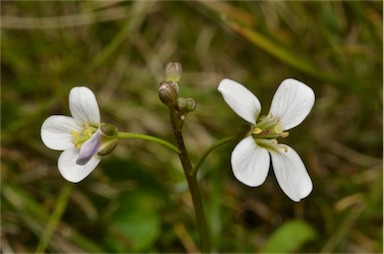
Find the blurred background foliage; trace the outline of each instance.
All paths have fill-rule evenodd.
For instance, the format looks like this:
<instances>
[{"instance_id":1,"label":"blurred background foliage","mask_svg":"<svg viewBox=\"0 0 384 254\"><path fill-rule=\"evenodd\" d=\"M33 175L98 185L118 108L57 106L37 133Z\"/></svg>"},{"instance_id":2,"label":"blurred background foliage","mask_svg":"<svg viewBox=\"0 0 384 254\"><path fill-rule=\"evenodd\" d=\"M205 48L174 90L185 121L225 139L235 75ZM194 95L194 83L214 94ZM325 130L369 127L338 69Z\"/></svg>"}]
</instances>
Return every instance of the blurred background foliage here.
<instances>
[{"instance_id":1,"label":"blurred background foliage","mask_svg":"<svg viewBox=\"0 0 384 254\"><path fill-rule=\"evenodd\" d=\"M43 121L51 114L68 114L68 93L72 87L85 84L96 93L104 122L116 124L120 130L157 136L174 143L170 128L167 110L158 100L157 91L165 64L170 61L178 61L182 64L181 95L195 98L198 107L188 117L184 130L187 146L195 163L202 151L217 140L234 134L243 122L226 104L217 90L218 82L225 77L239 81L257 95L263 106L263 113L267 113L274 92L283 79L293 77L314 88L317 98L314 108L304 123L293 130L284 142L295 148L303 159L314 182L314 191L303 201L295 204L284 195L271 172L264 184L257 188L246 187L235 179L230 168L230 155L235 144L226 145L210 154L200 171L200 184L211 234L212 248L215 252L365 252L382 252L382 223L383 193L382 148L383 16L382 1L258 2L190 1L186 2L130 1L2 1L1 8L1 245L3 253L36 251L37 246L47 244L46 252L197 252L198 244L191 201L177 156L159 145L137 140L123 140L87 179L75 185L66 182L59 174L56 164L59 152L49 150L40 140L40 128Z\"/></svg>"}]
</instances>

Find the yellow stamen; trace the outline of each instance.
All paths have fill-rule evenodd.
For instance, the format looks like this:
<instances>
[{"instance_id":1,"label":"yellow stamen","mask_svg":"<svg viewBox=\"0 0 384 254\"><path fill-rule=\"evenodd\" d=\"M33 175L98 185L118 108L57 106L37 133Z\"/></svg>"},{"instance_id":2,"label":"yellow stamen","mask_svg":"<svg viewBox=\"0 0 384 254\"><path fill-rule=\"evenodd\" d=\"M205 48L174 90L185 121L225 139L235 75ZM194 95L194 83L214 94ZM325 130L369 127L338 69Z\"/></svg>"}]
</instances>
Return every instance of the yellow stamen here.
<instances>
[{"instance_id":1,"label":"yellow stamen","mask_svg":"<svg viewBox=\"0 0 384 254\"><path fill-rule=\"evenodd\" d=\"M93 131L92 130L88 128L89 129L87 129L83 131L83 135L86 136L90 137L93 133Z\"/></svg>"},{"instance_id":2,"label":"yellow stamen","mask_svg":"<svg viewBox=\"0 0 384 254\"><path fill-rule=\"evenodd\" d=\"M75 137L79 136L79 133L75 131L71 131L70 134Z\"/></svg>"},{"instance_id":3,"label":"yellow stamen","mask_svg":"<svg viewBox=\"0 0 384 254\"><path fill-rule=\"evenodd\" d=\"M86 141L97 131L98 127L94 126L89 125L91 124L85 123L84 124L84 129L80 132L75 131L71 131L70 133L72 136L72 143L74 144L75 148L80 148L82 144Z\"/></svg>"},{"instance_id":4,"label":"yellow stamen","mask_svg":"<svg viewBox=\"0 0 384 254\"><path fill-rule=\"evenodd\" d=\"M262 129L256 127L256 128L253 129L252 133L255 134L260 134L262 131Z\"/></svg>"}]
</instances>

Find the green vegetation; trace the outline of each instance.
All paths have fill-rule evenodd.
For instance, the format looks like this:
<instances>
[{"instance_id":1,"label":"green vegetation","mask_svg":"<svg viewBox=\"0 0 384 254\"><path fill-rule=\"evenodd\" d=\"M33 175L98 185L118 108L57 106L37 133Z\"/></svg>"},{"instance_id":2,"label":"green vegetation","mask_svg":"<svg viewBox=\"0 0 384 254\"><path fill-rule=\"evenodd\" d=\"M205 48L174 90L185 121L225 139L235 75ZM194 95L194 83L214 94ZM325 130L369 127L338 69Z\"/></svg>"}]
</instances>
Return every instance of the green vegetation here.
<instances>
[{"instance_id":1,"label":"green vegetation","mask_svg":"<svg viewBox=\"0 0 384 254\"><path fill-rule=\"evenodd\" d=\"M179 160L173 151L154 143L135 139L121 140L115 150L105 158L91 175L79 184L69 184L61 177L56 165L59 152L49 150L40 140L40 126L52 114L68 114L68 93L73 86L86 85L97 95L103 121L113 123L121 131L155 136L175 144L169 122L168 110L159 100L157 91L167 61L179 61L184 68L180 83L180 95L196 99L197 109L188 115L184 128L185 142L195 166L203 151L220 139L234 135L244 122L226 104L216 88L222 78L227 77L242 83L258 97L263 106L263 114L268 112L272 96L282 80L289 77L297 79L312 87L316 94L315 106L303 124L292 130L284 142L295 148L303 160L314 183L314 191L301 203L294 203L281 191L271 171L265 183L257 188L248 188L234 178L230 165L230 154L236 143L229 143L210 153L199 169L199 184L203 198L211 237L212 250L216 252L332 252L355 253L382 252L383 194L383 88L383 16L382 1L254 2L188 1L184 2L118 1L10 1L1 3L1 226L2 253L42 251L62 253L87 252L197 252L199 246L191 200Z\"/></svg>"}]
</instances>

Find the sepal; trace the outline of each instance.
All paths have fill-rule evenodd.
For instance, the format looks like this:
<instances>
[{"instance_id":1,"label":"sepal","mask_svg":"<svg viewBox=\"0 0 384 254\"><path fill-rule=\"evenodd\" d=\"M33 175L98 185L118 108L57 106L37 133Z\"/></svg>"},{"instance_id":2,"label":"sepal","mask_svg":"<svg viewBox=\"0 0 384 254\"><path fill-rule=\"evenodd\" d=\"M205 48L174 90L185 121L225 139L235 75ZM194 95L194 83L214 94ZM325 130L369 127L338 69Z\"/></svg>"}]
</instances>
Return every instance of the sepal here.
<instances>
[{"instance_id":1,"label":"sepal","mask_svg":"<svg viewBox=\"0 0 384 254\"><path fill-rule=\"evenodd\" d=\"M98 152L99 157L100 156L104 156L109 154L114 150L118 143L118 139L115 139L111 140L104 144L102 145L104 146L103 149Z\"/></svg>"},{"instance_id":2,"label":"sepal","mask_svg":"<svg viewBox=\"0 0 384 254\"><path fill-rule=\"evenodd\" d=\"M117 127L111 124L106 123L102 123L100 127L100 132L102 136L101 144L101 148L97 154L101 156L104 156L109 154L114 150L118 143L118 131Z\"/></svg>"},{"instance_id":3,"label":"sepal","mask_svg":"<svg viewBox=\"0 0 384 254\"><path fill-rule=\"evenodd\" d=\"M118 129L114 125L106 123L102 123L100 129L101 134L105 137L112 138L116 138L118 135Z\"/></svg>"}]
</instances>

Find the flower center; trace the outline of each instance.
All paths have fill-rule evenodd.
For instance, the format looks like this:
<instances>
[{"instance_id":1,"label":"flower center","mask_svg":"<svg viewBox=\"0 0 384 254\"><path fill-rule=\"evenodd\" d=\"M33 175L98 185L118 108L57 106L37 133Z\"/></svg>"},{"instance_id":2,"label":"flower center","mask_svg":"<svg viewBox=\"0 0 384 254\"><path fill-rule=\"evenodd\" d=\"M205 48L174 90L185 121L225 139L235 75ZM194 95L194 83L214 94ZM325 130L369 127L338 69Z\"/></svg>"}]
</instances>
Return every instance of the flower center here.
<instances>
[{"instance_id":1,"label":"flower center","mask_svg":"<svg viewBox=\"0 0 384 254\"><path fill-rule=\"evenodd\" d=\"M70 133L72 136L72 143L74 144L75 148L77 148L79 149L85 141L86 141L98 130L99 126L93 124L84 123L84 128L82 132L73 131Z\"/></svg>"},{"instance_id":2,"label":"flower center","mask_svg":"<svg viewBox=\"0 0 384 254\"><path fill-rule=\"evenodd\" d=\"M261 116L258 120L256 124L252 129L252 135L256 143L263 147L271 149L272 148L276 150L278 142L276 138L280 137L284 138L288 136L290 132L283 131L280 125L280 120L278 117L274 117L271 113L266 116Z\"/></svg>"}]
</instances>

